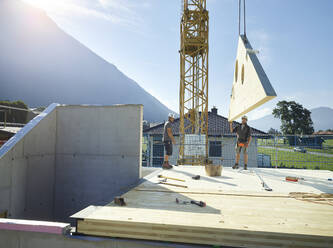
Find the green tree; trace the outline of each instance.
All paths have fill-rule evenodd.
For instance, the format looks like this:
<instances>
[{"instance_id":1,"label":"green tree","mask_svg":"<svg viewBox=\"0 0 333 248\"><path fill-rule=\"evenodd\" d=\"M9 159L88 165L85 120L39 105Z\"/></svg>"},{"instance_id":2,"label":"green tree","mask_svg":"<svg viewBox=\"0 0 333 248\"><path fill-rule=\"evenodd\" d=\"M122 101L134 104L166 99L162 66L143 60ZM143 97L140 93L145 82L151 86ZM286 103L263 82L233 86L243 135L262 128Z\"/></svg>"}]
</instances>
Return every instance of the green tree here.
<instances>
[{"instance_id":1,"label":"green tree","mask_svg":"<svg viewBox=\"0 0 333 248\"><path fill-rule=\"evenodd\" d=\"M273 111L273 117L281 119L281 130L285 135L298 134L311 134L314 132L313 123L311 117L311 112L300 104L299 104L294 101L279 101L276 108Z\"/></svg>"},{"instance_id":2,"label":"green tree","mask_svg":"<svg viewBox=\"0 0 333 248\"><path fill-rule=\"evenodd\" d=\"M273 128L271 128L268 130L268 134L271 134L276 135L281 134L279 131Z\"/></svg>"},{"instance_id":3,"label":"green tree","mask_svg":"<svg viewBox=\"0 0 333 248\"><path fill-rule=\"evenodd\" d=\"M17 123L21 123L25 124L27 121L27 116L28 112L26 111L19 110L13 109L9 109L4 107L0 107L0 110L6 111L6 121L8 122ZM23 109L28 109L28 107L24 102L19 100L20 101L12 101L14 102L6 101L0 101L0 105ZM4 120L4 113L1 113L0 116L0 122L3 122Z\"/></svg>"}]
</instances>

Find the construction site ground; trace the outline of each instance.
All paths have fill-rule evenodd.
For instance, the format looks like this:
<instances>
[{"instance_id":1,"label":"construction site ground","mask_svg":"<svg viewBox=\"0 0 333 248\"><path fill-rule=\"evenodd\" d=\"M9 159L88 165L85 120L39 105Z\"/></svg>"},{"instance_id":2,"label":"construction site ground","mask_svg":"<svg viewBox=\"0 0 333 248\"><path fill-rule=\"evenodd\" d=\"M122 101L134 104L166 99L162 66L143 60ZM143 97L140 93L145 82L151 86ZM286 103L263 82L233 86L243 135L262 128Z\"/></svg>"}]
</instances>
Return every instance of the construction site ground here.
<instances>
[{"instance_id":1,"label":"construction site ground","mask_svg":"<svg viewBox=\"0 0 333 248\"><path fill-rule=\"evenodd\" d=\"M119 206L112 202L104 206L90 206L71 216L77 220L77 233L87 235L164 241L196 244L217 245L239 247L333 247L333 172L324 170L276 169L251 168L247 170L234 170L230 168L223 168L221 177L207 177L203 166L180 166L170 170L163 170L159 168L148 168L143 170L144 177L141 184L122 195L127 206ZM185 180L185 182L169 179L163 182L185 186L179 187L160 183L163 178L158 175L178 179ZM206 202L206 206L202 207L189 203L194 200ZM285 181L287 176L298 178L298 182ZM272 191L265 190L262 184L263 180ZM197 175L201 175L199 181L191 178ZM177 198L182 203L176 203Z\"/></svg>"}]
</instances>

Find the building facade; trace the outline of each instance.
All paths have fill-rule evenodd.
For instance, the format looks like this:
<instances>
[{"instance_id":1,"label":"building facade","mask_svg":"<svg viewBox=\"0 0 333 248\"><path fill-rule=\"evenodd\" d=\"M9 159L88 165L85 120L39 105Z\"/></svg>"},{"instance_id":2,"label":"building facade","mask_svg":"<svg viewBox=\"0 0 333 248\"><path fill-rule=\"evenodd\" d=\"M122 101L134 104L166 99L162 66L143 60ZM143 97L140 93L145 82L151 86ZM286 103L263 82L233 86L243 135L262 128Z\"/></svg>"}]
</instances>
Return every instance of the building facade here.
<instances>
[{"instance_id":1,"label":"building facade","mask_svg":"<svg viewBox=\"0 0 333 248\"><path fill-rule=\"evenodd\" d=\"M224 166L230 166L234 165L235 157L236 135L231 133L229 127L228 119L218 114L217 109L213 108L208 114L208 137L209 135L208 147L209 159L215 164L221 164ZM162 140L164 128L164 123L160 124L144 130L143 161L143 165L155 167L159 167L163 164L164 148ZM248 165L250 167L258 167L257 155L257 138L262 138L268 135L264 132L253 128L251 128L252 137L252 141L248 149L249 158ZM179 137L179 118L172 123L172 130L176 140L176 144L173 147L173 155L169 158L170 164L177 164L179 151L179 146L180 142ZM241 156L240 166L243 166L243 156ZM237 122L233 122L234 127L241 124Z\"/></svg>"}]
</instances>

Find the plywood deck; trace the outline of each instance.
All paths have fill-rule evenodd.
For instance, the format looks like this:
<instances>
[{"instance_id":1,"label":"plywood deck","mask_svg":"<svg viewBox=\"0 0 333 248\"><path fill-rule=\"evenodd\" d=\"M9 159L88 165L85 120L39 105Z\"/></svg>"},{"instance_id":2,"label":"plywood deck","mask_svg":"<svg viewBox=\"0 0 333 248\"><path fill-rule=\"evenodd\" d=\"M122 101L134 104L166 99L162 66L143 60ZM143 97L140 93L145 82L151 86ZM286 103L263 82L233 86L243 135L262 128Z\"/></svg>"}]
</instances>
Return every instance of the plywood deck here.
<instances>
[{"instance_id":1,"label":"plywood deck","mask_svg":"<svg viewBox=\"0 0 333 248\"><path fill-rule=\"evenodd\" d=\"M190 167L182 166L169 171L158 170L147 176L145 182L123 195L127 204L126 207L115 206L112 202L106 206L91 206L72 216L77 219L78 232L91 235L133 238L177 242L245 247L333 247L333 198L329 195L324 195L320 198L315 198L321 193L333 193L333 182L326 180L333 177L333 173L328 171L266 169L253 169L249 171L237 171L227 168L222 171L222 176L213 178L205 176L204 167ZM165 185L157 184L159 174L166 176L185 179L185 182L167 181L172 183L187 185L189 188L181 188ZM176 198L188 201L193 200L204 201L208 204L204 209L192 204L186 205L180 205L175 202ZM255 172L256 170L273 190L272 192L264 191ZM285 176L297 176L305 179L298 183L285 182ZM198 182L190 178L197 174L202 176ZM304 194L310 198L300 198ZM291 192L303 192L296 195Z\"/></svg>"}]
</instances>

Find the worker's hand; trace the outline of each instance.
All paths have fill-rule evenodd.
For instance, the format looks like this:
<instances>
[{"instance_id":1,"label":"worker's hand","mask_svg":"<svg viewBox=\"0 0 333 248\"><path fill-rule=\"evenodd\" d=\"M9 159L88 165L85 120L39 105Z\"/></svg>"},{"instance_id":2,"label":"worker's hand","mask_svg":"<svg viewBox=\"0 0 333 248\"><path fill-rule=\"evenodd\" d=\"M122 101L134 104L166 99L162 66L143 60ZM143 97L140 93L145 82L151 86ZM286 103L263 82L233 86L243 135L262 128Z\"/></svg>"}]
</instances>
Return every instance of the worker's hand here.
<instances>
[{"instance_id":1,"label":"worker's hand","mask_svg":"<svg viewBox=\"0 0 333 248\"><path fill-rule=\"evenodd\" d=\"M245 143L245 144L246 149L249 145L249 143Z\"/></svg>"},{"instance_id":2,"label":"worker's hand","mask_svg":"<svg viewBox=\"0 0 333 248\"><path fill-rule=\"evenodd\" d=\"M174 139L172 140L172 144L175 144L176 143Z\"/></svg>"}]
</instances>

